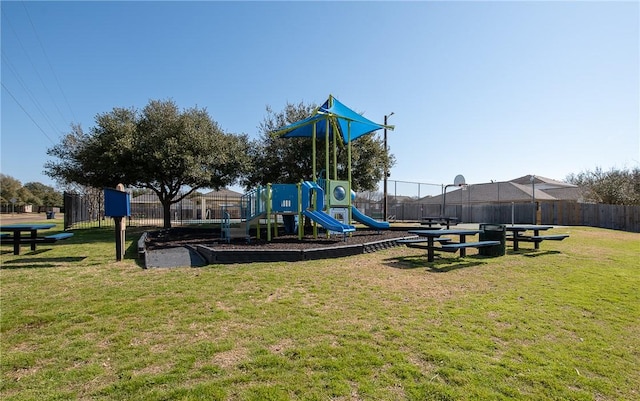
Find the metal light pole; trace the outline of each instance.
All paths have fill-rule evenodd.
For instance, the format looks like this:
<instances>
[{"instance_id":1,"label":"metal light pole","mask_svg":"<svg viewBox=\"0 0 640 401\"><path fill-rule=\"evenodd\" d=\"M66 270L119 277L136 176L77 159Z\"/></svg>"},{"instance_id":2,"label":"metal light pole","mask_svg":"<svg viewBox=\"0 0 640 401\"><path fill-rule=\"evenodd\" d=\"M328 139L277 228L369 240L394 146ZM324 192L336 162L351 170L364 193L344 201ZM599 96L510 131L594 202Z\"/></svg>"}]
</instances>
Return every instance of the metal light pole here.
<instances>
[{"instance_id":1,"label":"metal light pole","mask_svg":"<svg viewBox=\"0 0 640 401\"><path fill-rule=\"evenodd\" d=\"M532 188L532 193L533 213L533 223L535 226L536 222L536 212L535 193L535 175L531 175L530 182L531 180Z\"/></svg>"},{"instance_id":2,"label":"metal light pole","mask_svg":"<svg viewBox=\"0 0 640 401\"><path fill-rule=\"evenodd\" d=\"M388 170L387 163L385 163L383 183L383 217L384 221L388 221L388 206L387 199L388 185L388 181L387 183L389 173ZM384 115L384 144L385 154L388 155L387 136L387 123L388 117L391 117L394 113L393 111L388 115Z\"/></svg>"}]
</instances>

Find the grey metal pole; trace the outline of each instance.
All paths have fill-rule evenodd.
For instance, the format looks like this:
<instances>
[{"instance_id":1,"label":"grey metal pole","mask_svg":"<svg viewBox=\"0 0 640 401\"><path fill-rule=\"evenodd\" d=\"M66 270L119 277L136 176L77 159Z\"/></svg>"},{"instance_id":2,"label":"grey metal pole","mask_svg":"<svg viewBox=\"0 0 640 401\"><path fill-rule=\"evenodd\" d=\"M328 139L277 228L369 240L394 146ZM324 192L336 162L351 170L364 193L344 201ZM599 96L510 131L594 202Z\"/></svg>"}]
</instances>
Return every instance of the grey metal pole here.
<instances>
[{"instance_id":1,"label":"grey metal pole","mask_svg":"<svg viewBox=\"0 0 640 401\"><path fill-rule=\"evenodd\" d=\"M536 212L535 193L535 175L532 175L531 177L532 189L533 217L533 223L535 226L536 222Z\"/></svg>"},{"instance_id":2,"label":"grey metal pole","mask_svg":"<svg viewBox=\"0 0 640 401\"><path fill-rule=\"evenodd\" d=\"M443 196L443 200L441 213L441 217L445 217L446 213L445 214L446 200L446 191L448 187L448 185L446 185L444 191Z\"/></svg>"},{"instance_id":3,"label":"grey metal pole","mask_svg":"<svg viewBox=\"0 0 640 401\"><path fill-rule=\"evenodd\" d=\"M446 186L445 184L443 195L442 210L440 218L441 217L447 217L445 212L446 204L446 198L447 188L456 185L447 184Z\"/></svg>"}]
</instances>

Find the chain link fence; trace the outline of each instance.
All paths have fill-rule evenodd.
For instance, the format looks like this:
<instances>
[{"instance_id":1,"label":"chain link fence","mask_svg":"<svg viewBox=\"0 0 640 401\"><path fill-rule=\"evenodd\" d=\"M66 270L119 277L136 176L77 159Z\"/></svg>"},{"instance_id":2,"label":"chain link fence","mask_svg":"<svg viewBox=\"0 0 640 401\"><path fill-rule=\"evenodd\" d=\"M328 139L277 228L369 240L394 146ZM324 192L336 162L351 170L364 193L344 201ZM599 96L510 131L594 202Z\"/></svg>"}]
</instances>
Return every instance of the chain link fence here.
<instances>
[{"instance_id":1,"label":"chain link fence","mask_svg":"<svg viewBox=\"0 0 640 401\"><path fill-rule=\"evenodd\" d=\"M192 224L220 224L225 211L229 213L232 218L240 219L241 209L241 194L236 196L227 192L219 193L214 192L204 195L196 195L185 198L171 205L170 209L172 226L176 226ZM109 227L114 225L113 219L104 215L104 197L100 190L100 193L90 194L64 193L64 223L65 229L78 228ZM164 223L164 208L155 194L142 194L135 196L131 196L131 214L126 220L128 226L143 226L162 227ZM178 197L184 195L179 193Z\"/></svg>"},{"instance_id":2,"label":"chain link fence","mask_svg":"<svg viewBox=\"0 0 640 401\"><path fill-rule=\"evenodd\" d=\"M420 222L424 217L444 216L457 218L459 222L474 223L495 223L580 225L609 228L640 233L640 206L596 205L565 201L520 202L465 203L452 198L445 206L428 198L443 194L444 185L392 180L388 180L387 209L387 220L393 222ZM241 219L241 194L231 191L224 190L203 195L193 195L171 205L170 209L172 226L196 224L221 224L224 213L229 213L232 219ZM104 216L104 206L103 191L97 191L93 194L64 193L64 228L112 227L114 223L112 218ZM131 196L131 215L127 220L127 226L140 226L163 227L164 209L155 194L133 195ZM383 192L376 191L357 193L353 203L363 213L377 220L384 220Z\"/></svg>"}]
</instances>

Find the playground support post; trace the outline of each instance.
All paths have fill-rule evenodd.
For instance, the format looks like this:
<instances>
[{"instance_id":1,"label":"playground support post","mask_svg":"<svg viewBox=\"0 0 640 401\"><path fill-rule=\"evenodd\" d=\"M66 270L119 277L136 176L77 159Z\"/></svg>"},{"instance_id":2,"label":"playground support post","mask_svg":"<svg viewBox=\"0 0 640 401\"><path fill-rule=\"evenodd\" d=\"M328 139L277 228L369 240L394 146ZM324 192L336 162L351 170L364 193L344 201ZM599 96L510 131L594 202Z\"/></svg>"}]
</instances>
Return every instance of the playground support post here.
<instances>
[{"instance_id":1,"label":"playground support post","mask_svg":"<svg viewBox=\"0 0 640 401\"><path fill-rule=\"evenodd\" d=\"M299 240L302 240L303 236L304 228L303 216L302 211L302 180L297 184L298 198L298 236Z\"/></svg>"},{"instance_id":2,"label":"playground support post","mask_svg":"<svg viewBox=\"0 0 640 401\"><path fill-rule=\"evenodd\" d=\"M312 127L312 180L313 182L317 182L316 154L316 135L317 137L316 126L317 122L314 122L313 126Z\"/></svg>"},{"instance_id":3,"label":"playground support post","mask_svg":"<svg viewBox=\"0 0 640 401\"><path fill-rule=\"evenodd\" d=\"M271 185L272 184L268 183L266 189L267 193L266 194L266 210L267 230L267 241L271 242Z\"/></svg>"},{"instance_id":4,"label":"playground support post","mask_svg":"<svg viewBox=\"0 0 640 401\"><path fill-rule=\"evenodd\" d=\"M388 184L387 182L389 173L387 164L385 162L384 172L383 183L383 220L388 222L388 204L387 200L388 190ZM383 146L384 144L385 155L388 155L387 134L387 125L388 117L391 117L394 113L393 111L388 115L384 115L384 127L383 131L384 139Z\"/></svg>"},{"instance_id":5,"label":"playground support post","mask_svg":"<svg viewBox=\"0 0 640 401\"><path fill-rule=\"evenodd\" d=\"M312 195L310 195L314 198L312 198L313 210L318 210L318 195L317 191L313 191ZM314 220L313 225L313 238L317 240L318 230L317 224Z\"/></svg>"},{"instance_id":6,"label":"playground support post","mask_svg":"<svg viewBox=\"0 0 640 401\"><path fill-rule=\"evenodd\" d=\"M338 130L334 128L333 143L333 163L334 179L337 179L338 174L337 171L337 138L337 134Z\"/></svg>"},{"instance_id":7,"label":"playground support post","mask_svg":"<svg viewBox=\"0 0 640 401\"><path fill-rule=\"evenodd\" d=\"M256 195L254 201L254 207L253 209L255 212L251 214L257 214L259 210L263 210L260 206L260 197L262 194L262 187L258 187L256 190ZM260 240L260 219L258 218L256 222L256 239ZM250 221L248 220L249 216L247 214L247 222ZM251 200L248 201L251 202ZM251 229L251 227L248 228Z\"/></svg>"},{"instance_id":8,"label":"playground support post","mask_svg":"<svg viewBox=\"0 0 640 401\"><path fill-rule=\"evenodd\" d=\"M352 213L351 209L352 201L351 196L352 170L352 162L351 157L352 159L351 134L351 121L348 121L348 141L347 147L348 147L347 151L348 155L348 186L349 186L346 190L346 195L348 200L347 217L347 223L351 225L352 217Z\"/></svg>"},{"instance_id":9,"label":"playground support post","mask_svg":"<svg viewBox=\"0 0 640 401\"><path fill-rule=\"evenodd\" d=\"M328 181L331 177L330 176L330 167L329 165L330 155L329 148L330 150L329 143L329 138L330 122L328 118L324 121L326 121L325 138L325 172L326 178Z\"/></svg>"}]
</instances>

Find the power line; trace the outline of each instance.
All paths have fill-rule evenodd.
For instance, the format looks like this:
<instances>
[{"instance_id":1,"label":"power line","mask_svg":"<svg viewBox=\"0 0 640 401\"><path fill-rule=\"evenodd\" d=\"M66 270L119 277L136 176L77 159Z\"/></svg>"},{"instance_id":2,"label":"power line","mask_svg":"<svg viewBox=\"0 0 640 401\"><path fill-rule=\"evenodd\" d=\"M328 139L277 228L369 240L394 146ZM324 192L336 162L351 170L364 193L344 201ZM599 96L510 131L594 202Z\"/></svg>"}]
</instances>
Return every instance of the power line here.
<instances>
[{"instance_id":1,"label":"power line","mask_svg":"<svg viewBox=\"0 0 640 401\"><path fill-rule=\"evenodd\" d=\"M2 53L2 57L4 61L11 71L22 88L27 94L38 110L42 115L54 132L59 131L54 125L52 120L47 113L31 90L29 89L17 70L8 57L3 51Z\"/></svg>"},{"instance_id":2,"label":"power line","mask_svg":"<svg viewBox=\"0 0 640 401\"><path fill-rule=\"evenodd\" d=\"M76 119L72 109L63 90L56 73L55 72L43 45L38 34L31 18L29 14L26 6L23 0L22 4L26 14L28 18L37 40L48 64L51 71L55 79L59 89L68 108L71 113L73 119L76 121Z\"/></svg>"},{"instance_id":3,"label":"power line","mask_svg":"<svg viewBox=\"0 0 640 401\"><path fill-rule=\"evenodd\" d=\"M1 85L5 90L13 99L16 103L24 112L38 128L49 140L51 143L55 145L55 142L46 133L34 119L20 103L4 84L5 83L0 83Z\"/></svg>"},{"instance_id":4,"label":"power line","mask_svg":"<svg viewBox=\"0 0 640 401\"><path fill-rule=\"evenodd\" d=\"M43 87L53 102L55 107L63 121L68 121L62 113L44 80L40 74L24 45L20 39L20 37L7 16L2 9L2 14L4 18L4 23L7 24L15 36L16 40L30 64ZM5 56L5 59L8 60L8 56Z\"/></svg>"}]
</instances>

